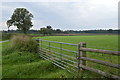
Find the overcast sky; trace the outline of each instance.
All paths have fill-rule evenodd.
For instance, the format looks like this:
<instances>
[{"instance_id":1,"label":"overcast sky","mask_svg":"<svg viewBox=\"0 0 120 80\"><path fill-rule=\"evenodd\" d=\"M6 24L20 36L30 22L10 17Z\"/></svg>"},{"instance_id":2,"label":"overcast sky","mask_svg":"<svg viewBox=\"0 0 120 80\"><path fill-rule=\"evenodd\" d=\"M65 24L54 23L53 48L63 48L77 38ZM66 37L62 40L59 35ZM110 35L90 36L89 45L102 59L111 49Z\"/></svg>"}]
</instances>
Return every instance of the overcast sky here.
<instances>
[{"instance_id":1,"label":"overcast sky","mask_svg":"<svg viewBox=\"0 0 120 80\"><path fill-rule=\"evenodd\" d=\"M0 7L2 10L2 21L0 21L0 28L1 26L3 30L7 30L7 28L6 21L9 19L16 8L25 8L29 11L34 15L34 17L32 21L34 26L30 29L39 29L42 27L50 25L51 26L55 29L72 30L81 30L98 29L117 29L118 27L118 0L88 0L70 1L63 0L56 2L58 1L39 1L38 3L38 0L29 0L32 2L25 2L22 0L20 1L22 2L13 2L15 1L10 2L4 1L0 6ZM11 25L10 29L16 29L16 27L12 26Z\"/></svg>"}]
</instances>

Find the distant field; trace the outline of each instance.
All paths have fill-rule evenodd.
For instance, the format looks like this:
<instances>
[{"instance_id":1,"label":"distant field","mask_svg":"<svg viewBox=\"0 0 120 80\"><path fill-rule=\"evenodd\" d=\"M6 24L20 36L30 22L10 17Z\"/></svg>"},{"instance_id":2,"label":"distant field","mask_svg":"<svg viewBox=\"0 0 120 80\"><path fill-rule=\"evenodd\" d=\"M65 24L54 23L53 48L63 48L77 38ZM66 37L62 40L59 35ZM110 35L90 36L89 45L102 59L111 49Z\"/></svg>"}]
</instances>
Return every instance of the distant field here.
<instances>
[{"instance_id":1,"label":"distant field","mask_svg":"<svg viewBox=\"0 0 120 80\"><path fill-rule=\"evenodd\" d=\"M117 35L117 34L105 33L71 33L67 34L53 34L55 37L55 35L58 36L76 36L89 35Z\"/></svg>"},{"instance_id":2,"label":"distant field","mask_svg":"<svg viewBox=\"0 0 120 80\"><path fill-rule=\"evenodd\" d=\"M55 41L68 43L72 43L77 44L81 42L86 42L87 43L87 47L94 48L102 49L111 50L118 51L118 35L90 35L86 36L52 36L38 37L35 38L39 38L45 40Z\"/></svg>"},{"instance_id":3,"label":"distant field","mask_svg":"<svg viewBox=\"0 0 120 80\"><path fill-rule=\"evenodd\" d=\"M39 38L43 40L47 40L61 42L70 43L77 44L81 42L86 42L87 44L87 48L99 49L108 50L118 51L118 35L86 35L88 36L82 35L84 36L49 36L41 37L37 37L35 38ZM87 52L87 57L91 58L105 61L118 64L118 58L119 60L118 56L116 56L105 54L101 54L97 53ZM87 60L87 65L93 67L97 69L99 69L103 71L111 73L118 74L118 69L113 68L105 66L95 63L89 62ZM70 50L77 51L77 46L72 47L74 46L63 45L63 48L66 49ZM62 53L70 56L75 57L76 57L77 54L69 52L62 51L64 52ZM60 45L59 44L51 43L51 45L56 47L60 47ZM56 52L60 52L60 50L52 48L50 49ZM44 42L41 42L47 45L50 43L46 42L42 41ZM45 48L48 49L48 47L43 45L41 46Z\"/></svg>"}]
</instances>

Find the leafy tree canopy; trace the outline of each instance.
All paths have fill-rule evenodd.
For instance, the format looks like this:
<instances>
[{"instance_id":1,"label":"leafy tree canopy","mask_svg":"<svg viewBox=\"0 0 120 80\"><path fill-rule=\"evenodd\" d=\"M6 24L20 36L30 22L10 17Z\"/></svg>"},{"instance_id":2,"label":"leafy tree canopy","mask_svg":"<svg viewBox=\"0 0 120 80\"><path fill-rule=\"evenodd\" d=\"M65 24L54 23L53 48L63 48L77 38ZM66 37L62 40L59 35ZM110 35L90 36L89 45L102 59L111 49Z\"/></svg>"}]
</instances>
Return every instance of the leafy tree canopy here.
<instances>
[{"instance_id":1,"label":"leafy tree canopy","mask_svg":"<svg viewBox=\"0 0 120 80\"><path fill-rule=\"evenodd\" d=\"M7 21L7 25L9 30L9 27L13 25L13 26L17 26L18 30L20 30L25 33L33 26L31 21L33 17L33 16L27 9L23 8L16 8L14 11L14 12L11 17L11 19Z\"/></svg>"}]
</instances>

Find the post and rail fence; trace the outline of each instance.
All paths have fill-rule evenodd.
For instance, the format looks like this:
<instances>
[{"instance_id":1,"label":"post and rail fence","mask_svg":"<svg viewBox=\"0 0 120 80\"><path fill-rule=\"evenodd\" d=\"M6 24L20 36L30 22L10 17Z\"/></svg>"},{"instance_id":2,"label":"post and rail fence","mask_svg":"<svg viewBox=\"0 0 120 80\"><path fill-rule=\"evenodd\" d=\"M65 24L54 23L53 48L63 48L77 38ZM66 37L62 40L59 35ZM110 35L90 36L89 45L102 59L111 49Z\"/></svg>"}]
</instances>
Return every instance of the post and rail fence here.
<instances>
[{"instance_id":1,"label":"post and rail fence","mask_svg":"<svg viewBox=\"0 0 120 80\"><path fill-rule=\"evenodd\" d=\"M117 56L120 56L120 51L114 51L106 50L94 49L90 48L86 48L86 43L84 42L80 42L79 44L75 44L60 42L52 41L37 39L35 40L38 42L39 46L39 51L40 57L44 58L44 59L49 61L53 63L55 65L59 67L68 71L69 72L80 72L86 70L99 74L103 76L111 78L115 78L120 79L120 76L112 74L107 72L101 71L102 70L92 68L87 66L87 61L88 61L99 64L106 66L112 67L116 69L120 70L120 64L115 64L110 62L102 61L104 60L99 60L87 57L86 53L88 52L92 52L101 54L105 54ZM71 50L71 48L67 49L63 48L63 45L68 45L73 48L73 47L78 50L76 51ZM56 46L57 44L57 48Z\"/></svg>"}]
</instances>

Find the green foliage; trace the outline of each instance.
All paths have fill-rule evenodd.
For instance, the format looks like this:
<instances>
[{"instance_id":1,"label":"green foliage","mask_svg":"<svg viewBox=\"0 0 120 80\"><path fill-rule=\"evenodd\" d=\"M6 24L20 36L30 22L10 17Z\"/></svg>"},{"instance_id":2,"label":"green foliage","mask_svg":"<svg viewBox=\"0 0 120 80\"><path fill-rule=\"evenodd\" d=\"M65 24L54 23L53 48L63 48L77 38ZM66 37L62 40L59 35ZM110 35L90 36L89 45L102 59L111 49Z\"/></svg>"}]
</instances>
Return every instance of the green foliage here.
<instances>
[{"instance_id":1,"label":"green foliage","mask_svg":"<svg viewBox=\"0 0 120 80\"><path fill-rule=\"evenodd\" d=\"M52 27L50 26L46 26L46 28L42 27L44 28L40 28L40 33L44 35L44 36L47 35L51 35L53 31Z\"/></svg>"},{"instance_id":2,"label":"green foliage","mask_svg":"<svg viewBox=\"0 0 120 80\"><path fill-rule=\"evenodd\" d=\"M66 73L68 72L62 70L56 66L49 62L40 58L38 54L31 54L27 52L22 52L22 55L19 55L19 52L17 51L15 52L14 52L11 54L3 56L3 78L61 78L62 76L62 74L66 76L67 78L68 76L66 75L69 75L70 78L70 73ZM54 74L56 75L53 75Z\"/></svg>"},{"instance_id":3,"label":"green foliage","mask_svg":"<svg viewBox=\"0 0 120 80\"><path fill-rule=\"evenodd\" d=\"M56 66L52 64L52 63L42 59L42 58L39 57L39 54L31 54L28 52L22 52L14 50L9 54L9 51L5 50L8 48L9 42L4 42L2 45L3 48L2 57L3 55L2 60L2 77L5 78L64 78L62 77L66 78L70 78L74 77L73 75L69 73L64 70L63 70ZM8 54L3 54L6 53Z\"/></svg>"},{"instance_id":4,"label":"green foliage","mask_svg":"<svg viewBox=\"0 0 120 80\"><path fill-rule=\"evenodd\" d=\"M10 41L11 43L10 42L10 47L11 49L15 49L21 51L25 51L37 53L38 49L38 43L29 36L25 35L16 35L18 36L13 36Z\"/></svg>"},{"instance_id":5,"label":"green foliage","mask_svg":"<svg viewBox=\"0 0 120 80\"><path fill-rule=\"evenodd\" d=\"M18 51L11 50L11 52L7 51L6 48L8 48L9 43L8 42L4 42L2 46L3 50L2 54L3 54L3 61L2 59L3 64L2 71L3 71L2 76L3 74L3 78L97 78L101 78L100 75L96 76L96 74L88 71L81 73L77 76L77 73L72 74L67 72L67 71L60 68L59 68L51 63L47 61L40 58L39 55L40 54L30 54L29 52L25 51L26 52L22 51L22 52L18 50ZM102 35L98 36L98 35L96 36L55 36L39 37L42 39L54 41L70 43L74 43L76 44L80 42L87 42L87 47L91 47L90 48L93 46L95 48L101 47L105 49L113 48L110 50L117 50L118 40L117 36L113 35ZM105 71L110 70L108 71L115 72L112 68L104 67L97 64L92 64L94 63L87 62L88 65L95 68L104 70ZM108 59L111 57L107 55L102 55L95 53L88 53L90 54L86 57L90 57L98 59ZM64 46L63 48L65 47L71 50L73 50L76 48L72 48L70 47ZM117 62L116 58L112 58L113 63L114 62ZM60 45L56 45L56 48L57 47L61 46ZM55 46L54 44L51 44L51 46ZM4 55L4 53L5 53L7 54Z\"/></svg>"},{"instance_id":6,"label":"green foliage","mask_svg":"<svg viewBox=\"0 0 120 80\"><path fill-rule=\"evenodd\" d=\"M23 8L16 8L12 16L11 15L11 19L7 21L8 28L13 25L16 26L17 26L18 30L23 30L21 31L25 33L33 26L31 21L33 17L33 16L27 9Z\"/></svg>"},{"instance_id":7,"label":"green foliage","mask_svg":"<svg viewBox=\"0 0 120 80\"><path fill-rule=\"evenodd\" d=\"M5 50L8 48L9 42L4 42L2 45L3 49L2 56L2 77L5 78L74 78L72 79L77 78L86 78L95 77L95 75L92 75L91 72L89 72L83 73L79 75L76 73L72 74L68 72L67 71L60 68L54 65L50 62L39 57L39 54L31 54L28 52L26 52L14 51L9 54L9 51ZM3 54L6 53L8 54Z\"/></svg>"},{"instance_id":8,"label":"green foliage","mask_svg":"<svg viewBox=\"0 0 120 80\"><path fill-rule=\"evenodd\" d=\"M2 33L2 40L7 40L11 38L13 34L11 33Z\"/></svg>"},{"instance_id":9,"label":"green foliage","mask_svg":"<svg viewBox=\"0 0 120 80\"><path fill-rule=\"evenodd\" d=\"M46 26L47 29L52 29L52 27L50 26Z\"/></svg>"}]
</instances>

